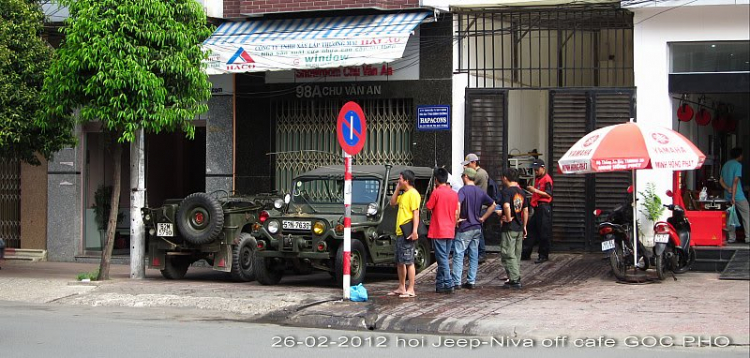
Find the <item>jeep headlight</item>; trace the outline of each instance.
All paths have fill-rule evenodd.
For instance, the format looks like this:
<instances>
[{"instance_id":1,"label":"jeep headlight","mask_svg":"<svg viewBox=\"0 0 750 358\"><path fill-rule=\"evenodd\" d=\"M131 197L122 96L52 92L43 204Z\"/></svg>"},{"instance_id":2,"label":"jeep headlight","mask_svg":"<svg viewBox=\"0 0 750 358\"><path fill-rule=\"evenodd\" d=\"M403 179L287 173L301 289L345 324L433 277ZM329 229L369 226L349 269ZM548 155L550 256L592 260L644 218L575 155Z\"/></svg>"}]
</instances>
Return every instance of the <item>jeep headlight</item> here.
<instances>
[{"instance_id":1,"label":"jeep headlight","mask_svg":"<svg viewBox=\"0 0 750 358\"><path fill-rule=\"evenodd\" d=\"M377 215L378 211L378 207L377 203L369 203L367 209L367 215L369 216L373 216Z\"/></svg>"},{"instance_id":2,"label":"jeep headlight","mask_svg":"<svg viewBox=\"0 0 750 358\"><path fill-rule=\"evenodd\" d=\"M317 235L322 235L324 232L325 228L325 224L321 221L317 221L313 226L313 233Z\"/></svg>"},{"instance_id":3,"label":"jeep headlight","mask_svg":"<svg viewBox=\"0 0 750 358\"><path fill-rule=\"evenodd\" d=\"M268 222L267 228L269 233L272 234L276 234L279 230L279 222L276 220L272 220Z\"/></svg>"},{"instance_id":4,"label":"jeep headlight","mask_svg":"<svg viewBox=\"0 0 750 358\"><path fill-rule=\"evenodd\" d=\"M274 200L274 201L273 205L276 210L280 209L285 205L284 200L279 198L279 199Z\"/></svg>"}]
</instances>

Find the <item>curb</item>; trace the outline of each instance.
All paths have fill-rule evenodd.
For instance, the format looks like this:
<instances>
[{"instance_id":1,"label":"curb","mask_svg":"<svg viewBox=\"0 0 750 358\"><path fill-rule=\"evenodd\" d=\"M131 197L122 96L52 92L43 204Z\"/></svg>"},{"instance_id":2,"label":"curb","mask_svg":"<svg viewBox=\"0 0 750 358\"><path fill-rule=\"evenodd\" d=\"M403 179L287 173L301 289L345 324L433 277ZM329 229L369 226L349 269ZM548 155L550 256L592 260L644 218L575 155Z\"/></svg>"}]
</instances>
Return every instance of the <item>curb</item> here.
<instances>
[{"instance_id":1,"label":"curb","mask_svg":"<svg viewBox=\"0 0 750 358\"><path fill-rule=\"evenodd\" d=\"M538 328L519 326L501 319L488 321L481 318L469 319L459 319L450 317L430 319L416 317L406 318L390 315L383 316L367 311L371 308L371 304L347 315L332 315L321 311L306 313L301 311L282 317L267 316L259 322L299 327L359 331L378 331L397 334L451 335L469 337L491 337L508 347L521 346L528 343L537 346L545 341L550 341L560 337L566 337L570 345L574 339L590 340L613 339L620 346L629 339L645 337L657 337L670 336L673 347L695 348L694 340L698 337L707 338L697 334L682 333L670 334L650 334L646 332L633 332L629 334L620 332L594 332L578 331L572 332L539 331ZM741 337L731 337L731 346L750 346L750 335Z\"/></svg>"}]
</instances>

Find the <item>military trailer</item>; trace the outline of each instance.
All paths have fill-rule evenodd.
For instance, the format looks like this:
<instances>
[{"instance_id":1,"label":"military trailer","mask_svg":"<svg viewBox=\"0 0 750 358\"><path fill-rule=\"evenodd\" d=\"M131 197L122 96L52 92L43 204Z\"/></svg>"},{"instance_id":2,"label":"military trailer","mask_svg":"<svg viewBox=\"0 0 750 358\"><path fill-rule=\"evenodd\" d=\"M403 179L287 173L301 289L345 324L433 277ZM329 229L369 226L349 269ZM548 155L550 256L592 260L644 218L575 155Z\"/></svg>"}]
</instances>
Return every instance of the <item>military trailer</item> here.
<instances>
[{"instance_id":1,"label":"military trailer","mask_svg":"<svg viewBox=\"0 0 750 358\"><path fill-rule=\"evenodd\" d=\"M194 193L183 199L170 199L165 201L162 207L154 208L143 208L142 213L148 239L148 268L159 269L166 279L180 279L184 277L189 267L193 262L203 259L216 270L230 273L233 280L243 282L254 280L253 253L257 244L253 235L261 226L261 222L275 210L284 207L284 202L280 195L270 194L261 194L253 196L230 195L223 190L211 194L203 193Z\"/></svg>"},{"instance_id":2,"label":"military trailer","mask_svg":"<svg viewBox=\"0 0 750 358\"><path fill-rule=\"evenodd\" d=\"M290 263L309 265L315 269L327 271L341 283L343 279L344 198L344 166L325 166L300 175L293 180L291 192L285 196L285 206L280 212L267 218L256 233L257 247L255 254L255 278L260 284L273 285L279 282ZM399 175L403 170L410 169L416 174L415 187L422 196L420 219L429 225L429 215L424 206L432 189L432 169L425 167L391 166L356 166L352 166L351 268L351 282L353 286L364 281L368 265L392 265L395 257L396 229L395 223L397 208L389 206L389 200L396 186ZM418 239L415 263L417 273L430 265L432 259L431 243L425 236Z\"/></svg>"}]
</instances>

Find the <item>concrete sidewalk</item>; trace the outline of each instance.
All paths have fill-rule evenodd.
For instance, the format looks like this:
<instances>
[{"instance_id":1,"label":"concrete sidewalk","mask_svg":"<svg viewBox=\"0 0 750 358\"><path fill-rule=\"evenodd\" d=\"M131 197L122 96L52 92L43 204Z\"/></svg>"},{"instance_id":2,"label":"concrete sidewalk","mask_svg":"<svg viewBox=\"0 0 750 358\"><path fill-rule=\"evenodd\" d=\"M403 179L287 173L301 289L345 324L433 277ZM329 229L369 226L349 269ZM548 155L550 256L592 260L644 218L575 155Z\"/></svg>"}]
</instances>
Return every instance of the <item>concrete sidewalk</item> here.
<instances>
[{"instance_id":1,"label":"concrete sidewalk","mask_svg":"<svg viewBox=\"0 0 750 358\"><path fill-rule=\"evenodd\" d=\"M502 290L503 270L496 255L491 255L486 263L480 266L478 289L457 291L454 295L434 294L434 266L417 276L417 298L403 299L387 295L395 286L395 275L389 270L368 273L369 303L340 302L341 290L335 287L326 273L285 277L279 286L263 286L256 283L233 283L222 273L205 268L191 268L184 281L165 281L156 270L147 270L146 280L130 280L128 266L112 265L111 281L85 284L74 282L76 274L96 270L96 264L5 262L0 273L0 300L76 305L181 308L183 315L196 314L204 317L267 322L299 326L364 330L379 330L431 334L440 333L536 339L540 340L559 336L574 337L603 337L622 340L630 336L674 337L676 345L681 345L684 337L728 337L732 344L750 345L750 282L718 280L718 274L690 272L659 283L632 285L616 283L601 255L558 254L548 263L538 265L523 261L522 270L524 290Z\"/></svg>"}]
</instances>

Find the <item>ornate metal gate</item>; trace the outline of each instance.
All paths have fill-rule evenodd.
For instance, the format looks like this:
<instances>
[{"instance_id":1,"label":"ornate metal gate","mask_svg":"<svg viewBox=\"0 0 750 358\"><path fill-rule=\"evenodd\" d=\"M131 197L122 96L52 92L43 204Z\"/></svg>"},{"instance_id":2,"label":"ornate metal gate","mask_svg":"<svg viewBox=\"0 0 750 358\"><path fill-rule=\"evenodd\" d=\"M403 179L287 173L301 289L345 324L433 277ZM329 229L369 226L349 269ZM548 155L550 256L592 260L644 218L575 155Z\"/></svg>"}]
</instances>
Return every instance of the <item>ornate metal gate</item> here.
<instances>
[{"instance_id":1,"label":"ornate metal gate","mask_svg":"<svg viewBox=\"0 0 750 358\"><path fill-rule=\"evenodd\" d=\"M340 99L314 100L280 100L272 103L273 117L276 124L275 152L275 189L289 190L292 178L297 175L321 166L343 164L341 152L336 137L336 123L338 114L345 101ZM367 122L367 137L364 148L354 159L354 163L359 165L376 164L411 165L413 159L411 148L415 110L411 99L368 99L358 101L364 112Z\"/></svg>"},{"instance_id":2,"label":"ornate metal gate","mask_svg":"<svg viewBox=\"0 0 750 358\"><path fill-rule=\"evenodd\" d=\"M20 248L20 163L16 160L10 160L0 159L0 236L4 241L7 247L12 248Z\"/></svg>"}]
</instances>

